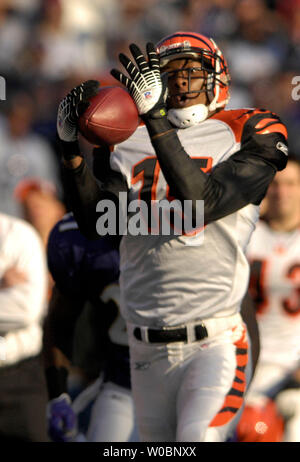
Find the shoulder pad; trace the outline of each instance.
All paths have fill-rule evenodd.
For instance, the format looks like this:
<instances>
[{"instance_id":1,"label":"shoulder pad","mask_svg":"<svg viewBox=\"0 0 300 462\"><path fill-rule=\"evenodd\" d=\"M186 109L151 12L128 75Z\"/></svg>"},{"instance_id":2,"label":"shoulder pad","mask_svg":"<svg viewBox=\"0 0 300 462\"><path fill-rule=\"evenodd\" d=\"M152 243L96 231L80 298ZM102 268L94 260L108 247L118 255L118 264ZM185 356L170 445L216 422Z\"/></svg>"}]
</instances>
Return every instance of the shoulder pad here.
<instances>
[{"instance_id":1,"label":"shoulder pad","mask_svg":"<svg viewBox=\"0 0 300 462\"><path fill-rule=\"evenodd\" d=\"M213 115L212 119L221 120L231 127L237 142L242 142L252 135L257 134L261 135L273 133L281 133L287 140L287 129L276 114L270 111L254 108L248 109L223 110Z\"/></svg>"},{"instance_id":2,"label":"shoulder pad","mask_svg":"<svg viewBox=\"0 0 300 462\"><path fill-rule=\"evenodd\" d=\"M278 133L282 135L287 141L288 135L287 130L285 126L277 115L273 112L261 109L255 109L250 114L248 119L245 123L243 128L242 137L242 142L247 140L250 136L257 135L265 135L273 133Z\"/></svg>"}]
</instances>

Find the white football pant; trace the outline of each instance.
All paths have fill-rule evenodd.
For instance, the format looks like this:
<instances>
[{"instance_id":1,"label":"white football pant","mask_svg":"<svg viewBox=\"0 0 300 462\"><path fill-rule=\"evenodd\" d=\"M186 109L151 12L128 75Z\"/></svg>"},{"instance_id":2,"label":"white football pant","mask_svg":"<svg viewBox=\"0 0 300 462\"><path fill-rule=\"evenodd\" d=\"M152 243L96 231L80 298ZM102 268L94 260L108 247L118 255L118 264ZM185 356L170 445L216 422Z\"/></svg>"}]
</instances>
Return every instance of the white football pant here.
<instances>
[{"instance_id":1,"label":"white football pant","mask_svg":"<svg viewBox=\"0 0 300 462\"><path fill-rule=\"evenodd\" d=\"M197 342L188 343L180 342L165 344L146 343L138 340L133 336L133 326L129 324L128 329L130 352L132 387L137 417L140 440L154 442L217 442L226 441L231 435L239 418L244 401L243 397L251 376L251 363L249 342L245 325L240 322L236 328L227 330L217 336Z\"/></svg>"},{"instance_id":2,"label":"white football pant","mask_svg":"<svg viewBox=\"0 0 300 462\"><path fill-rule=\"evenodd\" d=\"M135 423L134 409L131 391L126 388L122 387L111 382L107 382L102 384L100 391L92 408L91 417L87 434L87 442L121 442L138 441L137 433Z\"/></svg>"}]
</instances>

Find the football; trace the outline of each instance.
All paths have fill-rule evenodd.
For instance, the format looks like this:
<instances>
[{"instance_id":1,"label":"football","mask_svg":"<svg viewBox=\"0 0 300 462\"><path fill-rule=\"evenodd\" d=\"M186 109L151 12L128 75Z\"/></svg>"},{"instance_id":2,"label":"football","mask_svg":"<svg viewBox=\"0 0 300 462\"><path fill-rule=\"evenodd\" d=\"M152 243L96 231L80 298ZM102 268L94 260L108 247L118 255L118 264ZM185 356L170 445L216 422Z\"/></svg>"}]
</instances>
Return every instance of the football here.
<instances>
[{"instance_id":1,"label":"football","mask_svg":"<svg viewBox=\"0 0 300 462\"><path fill-rule=\"evenodd\" d=\"M122 88L117 86L101 87L99 93L90 99L90 105L79 118L79 131L91 144L98 145L106 144L111 146L123 142L132 135L138 126L139 122L139 115L134 101L128 92Z\"/></svg>"}]
</instances>

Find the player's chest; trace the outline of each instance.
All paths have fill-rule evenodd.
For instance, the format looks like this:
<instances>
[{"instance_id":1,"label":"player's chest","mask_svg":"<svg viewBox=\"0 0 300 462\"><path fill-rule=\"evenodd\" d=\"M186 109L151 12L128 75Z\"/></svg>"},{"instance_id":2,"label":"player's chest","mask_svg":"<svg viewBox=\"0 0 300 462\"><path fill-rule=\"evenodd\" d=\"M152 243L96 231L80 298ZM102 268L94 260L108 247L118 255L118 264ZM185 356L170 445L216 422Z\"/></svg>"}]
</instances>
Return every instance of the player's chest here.
<instances>
[{"instance_id":1,"label":"player's chest","mask_svg":"<svg viewBox=\"0 0 300 462\"><path fill-rule=\"evenodd\" d=\"M125 173L129 187L131 199L142 198L146 199L159 200L163 198L170 198L174 196L170 190L159 164L157 157L153 148L145 132L145 141L135 148L134 152L122 153L122 171ZM195 163L195 168L201 169L203 172L208 173L220 162L226 160L233 152L238 150L239 146L235 142L230 132L220 124L209 123L204 127L198 126L178 131L178 137L187 155L193 159Z\"/></svg>"}]
</instances>

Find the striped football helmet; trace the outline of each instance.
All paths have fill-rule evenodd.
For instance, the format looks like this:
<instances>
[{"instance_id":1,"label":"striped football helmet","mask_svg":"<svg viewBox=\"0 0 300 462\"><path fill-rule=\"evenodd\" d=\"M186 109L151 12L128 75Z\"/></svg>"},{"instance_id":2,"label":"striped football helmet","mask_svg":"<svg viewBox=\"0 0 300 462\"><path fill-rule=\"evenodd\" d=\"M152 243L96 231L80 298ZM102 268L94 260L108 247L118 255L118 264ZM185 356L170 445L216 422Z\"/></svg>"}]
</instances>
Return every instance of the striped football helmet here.
<instances>
[{"instance_id":1,"label":"striped football helmet","mask_svg":"<svg viewBox=\"0 0 300 462\"><path fill-rule=\"evenodd\" d=\"M200 93L197 91L190 91L190 79L193 78L192 73L201 70L206 72L206 82L203 89L200 92L206 92L209 103L207 105L197 105L203 107L199 108L202 115L203 120L207 117L209 112L213 112L224 107L229 102L229 91L230 77L227 66L226 60L214 40L198 33L188 32L177 32L162 39L155 47L160 59L160 67L163 69L172 60L187 58L199 61L199 68L192 68L188 69L189 75L188 77L189 83L187 90L183 94ZM191 113L191 108L183 109L172 109L172 111L182 113L186 112ZM182 128L189 125L183 124ZM179 68L176 72L182 72Z\"/></svg>"}]
</instances>

